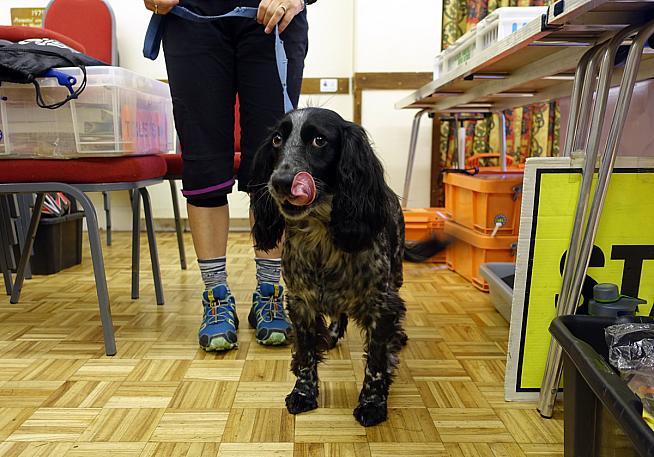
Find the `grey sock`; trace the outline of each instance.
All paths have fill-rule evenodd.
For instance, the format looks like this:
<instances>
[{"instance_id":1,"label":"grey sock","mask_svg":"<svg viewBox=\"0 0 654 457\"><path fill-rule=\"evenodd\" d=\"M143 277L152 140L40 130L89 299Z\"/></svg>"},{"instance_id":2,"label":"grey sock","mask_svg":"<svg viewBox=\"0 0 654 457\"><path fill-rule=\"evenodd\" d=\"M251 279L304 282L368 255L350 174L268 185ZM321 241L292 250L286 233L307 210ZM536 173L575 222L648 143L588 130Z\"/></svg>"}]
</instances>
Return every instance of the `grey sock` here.
<instances>
[{"instance_id":1,"label":"grey sock","mask_svg":"<svg viewBox=\"0 0 654 457\"><path fill-rule=\"evenodd\" d=\"M199 258L198 262L203 281L207 290L212 289L221 284L226 285L227 281L226 260L226 256L213 259L201 260Z\"/></svg>"},{"instance_id":2,"label":"grey sock","mask_svg":"<svg viewBox=\"0 0 654 457\"><path fill-rule=\"evenodd\" d=\"M276 284L280 282L281 270L281 259L275 259L255 258L256 268L256 274L257 282L260 283L264 282L269 283Z\"/></svg>"}]
</instances>

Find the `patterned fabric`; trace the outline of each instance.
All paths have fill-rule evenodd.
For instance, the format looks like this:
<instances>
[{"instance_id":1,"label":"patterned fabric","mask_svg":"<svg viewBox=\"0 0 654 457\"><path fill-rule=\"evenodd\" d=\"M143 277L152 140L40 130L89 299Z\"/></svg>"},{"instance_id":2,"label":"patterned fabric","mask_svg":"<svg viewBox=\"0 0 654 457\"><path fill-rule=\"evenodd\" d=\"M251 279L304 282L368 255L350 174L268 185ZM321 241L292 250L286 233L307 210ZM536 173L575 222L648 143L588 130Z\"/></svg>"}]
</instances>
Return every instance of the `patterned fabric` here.
<instances>
[{"instance_id":1,"label":"patterned fabric","mask_svg":"<svg viewBox=\"0 0 654 457\"><path fill-rule=\"evenodd\" d=\"M258 284L264 283L269 283L276 284L280 282L281 274L281 258L273 259L260 258L256 257L255 259L256 269L256 278Z\"/></svg>"},{"instance_id":2,"label":"patterned fabric","mask_svg":"<svg viewBox=\"0 0 654 457\"><path fill-rule=\"evenodd\" d=\"M205 285L205 290L213 289L219 285L226 285L227 281L226 261L226 257L222 256L214 259L206 259L204 260L198 259L198 263L202 278Z\"/></svg>"},{"instance_id":3,"label":"patterned fabric","mask_svg":"<svg viewBox=\"0 0 654 457\"><path fill-rule=\"evenodd\" d=\"M514 158L516 164L523 163L528 157L557 156L559 152L559 113L558 102L538 104L506 111L506 138L507 154ZM488 14L499 7L514 6L541 6L554 2L546 0L444 0L443 15L442 45L444 49L469 30ZM499 151L499 117L495 114L482 121L466 121L466 157L482 153ZM441 163L445 169L456 165L457 126L452 122L441 122Z\"/></svg>"}]
</instances>

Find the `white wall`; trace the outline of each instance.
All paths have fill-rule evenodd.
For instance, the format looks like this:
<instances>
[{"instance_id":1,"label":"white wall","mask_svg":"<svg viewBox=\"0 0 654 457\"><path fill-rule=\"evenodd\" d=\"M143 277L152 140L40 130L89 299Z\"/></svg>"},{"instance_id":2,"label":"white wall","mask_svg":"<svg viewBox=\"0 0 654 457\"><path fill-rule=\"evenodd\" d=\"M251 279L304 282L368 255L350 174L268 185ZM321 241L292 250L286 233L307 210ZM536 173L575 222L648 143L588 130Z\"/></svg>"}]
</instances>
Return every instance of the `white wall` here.
<instances>
[{"instance_id":1,"label":"white wall","mask_svg":"<svg viewBox=\"0 0 654 457\"><path fill-rule=\"evenodd\" d=\"M356 22L355 33L354 72L429 72L433 70L433 59L440 49L442 0L412 0L408 2L399 2L391 0L355 0L355 12ZM362 123L369 132L384 163L390 185L398 195L402 195L407 162L410 127L415 112L411 110L398 111L393 108L396 101L410 94L410 91L365 91L363 97ZM408 204L409 207L428 207L430 202L431 124L427 118L422 121Z\"/></svg>"},{"instance_id":2,"label":"white wall","mask_svg":"<svg viewBox=\"0 0 654 457\"><path fill-rule=\"evenodd\" d=\"M309 7L310 43L305 70L305 77L350 77L356 72L431 71L431 64L440 44L441 0L410 0L411 8L392 0L320 0ZM391 185L397 193L401 195L406 163L412 112L395 110L393 104L406 92L365 92L362 122L370 134L385 164ZM154 78L165 79L166 74L162 56L155 62L148 61L141 56L143 38L150 15L140 0L108 0L114 10L117 23L118 48L121 66ZM430 129L429 122L425 122L422 129L410 201L410 206L429 206ZM301 97L300 106L321 106L335 110L348 119L352 118L352 95ZM130 226L130 211L126 193L116 193L112 196L114 229L127 231ZM173 216L168 185L166 183L151 189L155 217L168 218ZM48 0L0 0L0 25L10 25L10 8L47 6ZM233 217L242 218L247 216L247 197L236 192L229 197ZM99 210L100 221L105 215ZM101 199L95 200L101 209Z\"/></svg>"},{"instance_id":3,"label":"white wall","mask_svg":"<svg viewBox=\"0 0 654 457\"><path fill-rule=\"evenodd\" d=\"M385 167L387 181L397 195L402 196L407 162L409 139L409 129L415 113L413 110L388 110L383 107L392 106L398 100L410 94L410 91L367 91L363 93L362 114L362 120ZM408 207L418 208L430 206L431 136L431 122L425 117L421 125L408 202Z\"/></svg>"},{"instance_id":4,"label":"white wall","mask_svg":"<svg viewBox=\"0 0 654 457\"><path fill-rule=\"evenodd\" d=\"M355 15L356 19L354 64L356 72L386 72L433 71L433 58L440 49L442 0L411 0L407 2L399 2L395 0L355 0Z\"/></svg>"}]
</instances>

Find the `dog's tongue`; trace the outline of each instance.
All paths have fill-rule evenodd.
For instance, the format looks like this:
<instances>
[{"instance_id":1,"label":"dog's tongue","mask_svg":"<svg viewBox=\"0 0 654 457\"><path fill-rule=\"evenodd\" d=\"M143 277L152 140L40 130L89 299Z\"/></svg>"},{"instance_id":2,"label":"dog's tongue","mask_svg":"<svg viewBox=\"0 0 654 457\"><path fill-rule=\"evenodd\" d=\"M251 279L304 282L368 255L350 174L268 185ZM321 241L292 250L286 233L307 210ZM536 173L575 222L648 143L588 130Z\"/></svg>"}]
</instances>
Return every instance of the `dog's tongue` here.
<instances>
[{"instance_id":1,"label":"dog's tongue","mask_svg":"<svg viewBox=\"0 0 654 457\"><path fill-rule=\"evenodd\" d=\"M290 199L290 203L297 206L305 206L310 204L315 200L316 190L315 183L313 177L308 172L298 172L295 176L292 184L291 191L293 198Z\"/></svg>"}]
</instances>

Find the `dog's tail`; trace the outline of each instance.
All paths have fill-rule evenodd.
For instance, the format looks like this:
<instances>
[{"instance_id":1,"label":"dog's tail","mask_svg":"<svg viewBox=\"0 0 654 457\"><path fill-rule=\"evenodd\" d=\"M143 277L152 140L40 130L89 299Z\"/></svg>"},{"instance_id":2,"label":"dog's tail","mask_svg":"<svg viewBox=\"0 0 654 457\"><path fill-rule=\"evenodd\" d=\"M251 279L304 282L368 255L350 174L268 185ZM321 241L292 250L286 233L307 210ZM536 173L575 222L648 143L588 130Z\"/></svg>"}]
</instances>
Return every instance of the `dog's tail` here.
<instances>
[{"instance_id":1,"label":"dog's tail","mask_svg":"<svg viewBox=\"0 0 654 457\"><path fill-rule=\"evenodd\" d=\"M447 248L450 244L450 240L441 238L434 235L432 237L419 241L405 241L404 260L411 262L423 262Z\"/></svg>"}]
</instances>

